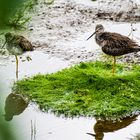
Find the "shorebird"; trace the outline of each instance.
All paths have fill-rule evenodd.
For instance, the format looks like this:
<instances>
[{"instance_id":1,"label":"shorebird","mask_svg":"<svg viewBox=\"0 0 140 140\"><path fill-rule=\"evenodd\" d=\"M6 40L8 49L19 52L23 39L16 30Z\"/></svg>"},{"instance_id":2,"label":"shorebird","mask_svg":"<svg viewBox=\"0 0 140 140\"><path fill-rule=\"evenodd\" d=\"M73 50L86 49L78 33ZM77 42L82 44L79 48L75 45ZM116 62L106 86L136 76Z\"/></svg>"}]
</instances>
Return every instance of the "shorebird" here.
<instances>
[{"instance_id":1,"label":"shorebird","mask_svg":"<svg viewBox=\"0 0 140 140\"><path fill-rule=\"evenodd\" d=\"M108 32L106 32L103 26L104 25L98 24L97 26L96 24L95 31L87 40L90 39L95 33L95 39L97 44L101 47L103 52L108 55L110 55L114 57L113 66L113 75L115 72L116 56L120 56L126 54L140 51L140 47L135 41L131 39L126 36L122 35L118 33Z\"/></svg>"},{"instance_id":2,"label":"shorebird","mask_svg":"<svg viewBox=\"0 0 140 140\"><path fill-rule=\"evenodd\" d=\"M18 80L18 55L22 55L24 52L29 51L33 51L33 47L32 45L25 37L18 35L13 34L8 32L8 33L5 34L5 42L2 47L2 49L5 45L6 43L7 45L6 47L9 53L15 56L16 62L16 77Z\"/></svg>"}]
</instances>

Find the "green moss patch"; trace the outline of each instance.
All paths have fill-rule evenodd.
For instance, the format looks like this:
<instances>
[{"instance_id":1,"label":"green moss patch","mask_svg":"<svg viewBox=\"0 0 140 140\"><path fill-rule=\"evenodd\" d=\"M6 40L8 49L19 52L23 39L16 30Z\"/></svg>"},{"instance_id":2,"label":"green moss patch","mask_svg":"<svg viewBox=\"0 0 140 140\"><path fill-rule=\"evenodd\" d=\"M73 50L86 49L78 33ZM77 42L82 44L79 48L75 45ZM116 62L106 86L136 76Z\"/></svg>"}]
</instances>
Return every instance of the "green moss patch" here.
<instances>
[{"instance_id":1,"label":"green moss patch","mask_svg":"<svg viewBox=\"0 0 140 140\"><path fill-rule=\"evenodd\" d=\"M113 77L112 72L112 65L107 63L97 62L93 63L89 62L90 63L82 63L78 65L52 74L40 75L27 79L22 80L15 83L13 90L18 93L27 95L29 97L39 105L41 109L70 117L77 116L82 116L91 117L91 116L104 118L109 118L122 117L133 114L138 111L140 111L140 66L133 66L126 68L125 66L117 65L116 73Z\"/></svg>"}]
</instances>

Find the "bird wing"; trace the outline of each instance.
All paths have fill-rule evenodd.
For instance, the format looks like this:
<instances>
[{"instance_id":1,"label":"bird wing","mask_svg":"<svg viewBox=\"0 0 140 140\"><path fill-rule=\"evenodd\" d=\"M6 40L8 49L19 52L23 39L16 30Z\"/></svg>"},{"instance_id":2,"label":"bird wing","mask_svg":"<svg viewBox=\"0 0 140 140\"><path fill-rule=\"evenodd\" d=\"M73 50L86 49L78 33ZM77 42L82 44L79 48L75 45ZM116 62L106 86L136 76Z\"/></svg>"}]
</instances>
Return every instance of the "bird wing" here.
<instances>
[{"instance_id":1,"label":"bird wing","mask_svg":"<svg viewBox=\"0 0 140 140\"><path fill-rule=\"evenodd\" d=\"M33 50L33 46L25 37L21 36L17 36L19 35L15 36L16 38L16 40L19 45L23 50L24 51L32 51Z\"/></svg>"},{"instance_id":2,"label":"bird wing","mask_svg":"<svg viewBox=\"0 0 140 140\"><path fill-rule=\"evenodd\" d=\"M104 44L107 45L111 46L113 49L114 47L119 49L120 48L126 48L124 49L130 48L128 49L133 48L138 48L139 46L135 41L131 39L126 36L116 33L115 33L106 32L102 33L100 37L104 39Z\"/></svg>"}]
</instances>

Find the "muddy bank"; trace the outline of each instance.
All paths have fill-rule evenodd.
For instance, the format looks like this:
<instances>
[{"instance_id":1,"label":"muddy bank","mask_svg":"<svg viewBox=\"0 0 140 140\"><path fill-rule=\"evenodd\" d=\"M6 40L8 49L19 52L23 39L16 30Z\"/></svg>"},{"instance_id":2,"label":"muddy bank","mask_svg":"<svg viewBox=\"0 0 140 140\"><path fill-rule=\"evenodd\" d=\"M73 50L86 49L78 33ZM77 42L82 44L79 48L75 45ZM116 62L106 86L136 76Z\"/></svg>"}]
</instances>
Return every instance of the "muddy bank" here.
<instances>
[{"instance_id":1,"label":"muddy bank","mask_svg":"<svg viewBox=\"0 0 140 140\"><path fill-rule=\"evenodd\" d=\"M36 46L39 46L44 47L52 45L50 42L52 42L53 46L58 45L61 39L61 42L65 41L66 42L76 40L80 35L85 33L89 30L93 29L93 25L96 21L96 23L101 19L117 21L130 21L128 22L136 21L140 21L140 5L137 3L133 1L129 0L125 1L117 0L114 1L110 0L108 1L100 0L93 2L90 0L83 0L79 1L71 0L55 0L53 4L48 6L48 5L43 2L39 3L36 8L36 13L35 13L29 26L29 30L32 30L31 37Z\"/></svg>"},{"instance_id":2,"label":"muddy bank","mask_svg":"<svg viewBox=\"0 0 140 140\"><path fill-rule=\"evenodd\" d=\"M108 31L114 32L114 25L118 26L116 31L127 36L131 29L130 21L137 21L139 18L140 12L140 2L133 1L129 0L126 1L116 0L112 2L112 0L107 1L101 0L94 1L88 0L55 0L53 4L48 5L42 0L36 5L35 10L32 16L32 19L28 25L28 29L30 30L29 35L26 30L24 36L28 38L37 49L45 53L51 57L56 57L65 61L70 61L72 64L81 62L82 61L93 61L101 59L101 50L95 42L93 38L89 42L85 41L94 30L96 24L102 23ZM134 62L137 57L136 62L140 62L139 55L132 54L130 59L130 54L125 56L125 59L121 59L121 61ZM122 26L120 22L113 22L116 21L128 21L129 19L129 23L126 23L127 28L118 29Z\"/></svg>"},{"instance_id":3,"label":"muddy bank","mask_svg":"<svg viewBox=\"0 0 140 140\"><path fill-rule=\"evenodd\" d=\"M137 0L124 0L126 1L118 0L107 0L109 1L102 0L98 0L95 2L90 3L90 0L89 2L82 0L82 3L87 6L88 6L89 9L86 9L88 12L92 14L93 18L97 19L101 19L117 21L126 21L124 22L140 21L140 2ZM80 2L81 4L81 1Z\"/></svg>"},{"instance_id":4,"label":"muddy bank","mask_svg":"<svg viewBox=\"0 0 140 140\"><path fill-rule=\"evenodd\" d=\"M94 41L89 44L95 49L88 48L86 40L88 36L92 33L94 29L96 24L101 23L106 24L105 22L110 20L121 21L127 21L127 18L130 22L132 20L137 21L139 18L139 4L129 0L125 1L116 0L111 3L111 0L106 2L107 1L100 0L93 2L90 0L76 0L78 1L72 0L55 0L54 4L48 5L43 2L39 3L36 7L36 12L33 17L29 25L30 35L30 39L35 46L40 50L40 49L51 56L57 57L67 61L71 61L71 63L78 63L82 61L92 61L100 59L101 49L100 50ZM129 56L131 55L126 55L126 59L123 59L123 61L129 61ZM107 19L103 21L100 19ZM111 31L114 31L113 27ZM131 29L128 29L129 33ZM109 25L112 26L112 23ZM128 17L131 16L131 18ZM119 24L118 27L119 29ZM127 35L129 34L124 34Z\"/></svg>"},{"instance_id":5,"label":"muddy bank","mask_svg":"<svg viewBox=\"0 0 140 140\"><path fill-rule=\"evenodd\" d=\"M139 23L140 19L140 7L139 2L138 2L134 0L124 0L126 1L118 0L108 0L110 1L99 0L99 7L97 11L97 18L104 19L109 19L114 21L118 21L131 22L138 21Z\"/></svg>"},{"instance_id":6,"label":"muddy bank","mask_svg":"<svg viewBox=\"0 0 140 140\"><path fill-rule=\"evenodd\" d=\"M67 61L72 61L72 63L78 62L82 60L84 61L89 60L93 56L95 57L93 52L87 50L85 43L86 38L88 37L87 34L91 29L93 27L94 30L94 20L92 17L92 13L90 13L90 9L88 5L87 5L72 1L63 1L56 0L53 4L49 6L43 3L41 3L37 6L37 10L38 14L33 17L31 23L30 22L29 29L31 30L30 37L31 40L36 47L42 50L46 53L52 56L57 56L55 57L61 58Z\"/></svg>"}]
</instances>

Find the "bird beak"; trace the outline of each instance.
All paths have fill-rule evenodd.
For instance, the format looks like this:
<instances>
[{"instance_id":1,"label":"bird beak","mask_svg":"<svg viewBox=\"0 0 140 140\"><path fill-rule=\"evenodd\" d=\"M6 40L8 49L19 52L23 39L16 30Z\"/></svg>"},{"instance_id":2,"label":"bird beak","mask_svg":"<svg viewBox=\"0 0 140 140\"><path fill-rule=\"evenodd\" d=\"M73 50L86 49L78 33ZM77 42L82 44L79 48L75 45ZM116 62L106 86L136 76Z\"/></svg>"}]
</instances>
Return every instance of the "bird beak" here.
<instances>
[{"instance_id":1,"label":"bird beak","mask_svg":"<svg viewBox=\"0 0 140 140\"><path fill-rule=\"evenodd\" d=\"M6 45L7 41L5 41L5 42L1 48L1 49Z\"/></svg>"},{"instance_id":2,"label":"bird beak","mask_svg":"<svg viewBox=\"0 0 140 140\"><path fill-rule=\"evenodd\" d=\"M95 137L97 135L90 133L85 133L87 134Z\"/></svg>"},{"instance_id":3,"label":"bird beak","mask_svg":"<svg viewBox=\"0 0 140 140\"><path fill-rule=\"evenodd\" d=\"M94 33L90 35L87 39L88 40L97 32L95 31Z\"/></svg>"}]
</instances>

